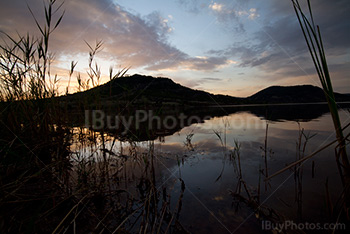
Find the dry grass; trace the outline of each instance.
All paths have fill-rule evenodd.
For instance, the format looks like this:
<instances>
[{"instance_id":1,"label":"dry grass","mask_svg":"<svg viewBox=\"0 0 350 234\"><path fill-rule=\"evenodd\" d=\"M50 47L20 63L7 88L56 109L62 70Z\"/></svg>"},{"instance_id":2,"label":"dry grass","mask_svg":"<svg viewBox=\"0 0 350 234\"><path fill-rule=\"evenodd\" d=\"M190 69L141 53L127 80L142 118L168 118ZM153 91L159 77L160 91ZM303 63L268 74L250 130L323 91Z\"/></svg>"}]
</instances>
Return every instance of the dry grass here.
<instances>
[{"instance_id":1,"label":"dry grass","mask_svg":"<svg viewBox=\"0 0 350 234\"><path fill-rule=\"evenodd\" d=\"M132 141L116 150L116 139L103 132L94 132L82 127L72 127L68 104L65 99L58 98L57 76L51 73L50 66L53 60L49 47L49 42L64 16L63 5L54 0L48 0L44 6L45 21L42 25L29 8L41 35L36 38L28 34L16 38L4 33L5 39L0 45L0 113L1 117L0 140L0 233L29 233L46 232L61 233L110 232L123 233L129 230L138 230L145 233L159 233L176 229L181 205L177 207L173 213L170 207L170 197L163 195L165 199L159 199L163 191L155 179L156 169L153 162L157 161L151 142L146 152L137 151L136 143ZM89 62L88 79L84 81L78 73L77 78L80 92L101 84L101 71L94 59L103 44L98 41L95 46L89 45ZM115 73L110 69L110 81L126 74L127 68ZM78 104L78 109L84 110L89 100L81 99ZM92 97L98 107L101 101L98 93L91 92ZM68 76L70 81L77 63L72 61ZM143 173L136 175L133 172L135 168ZM65 90L68 95L69 85Z\"/></svg>"},{"instance_id":2,"label":"dry grass","mask_svg":"<svg viewBox=\"0 0 350 234\"><path fill-rule=\"evenodd\" d=\"M308 48L326 98L330 112L331 113L338 143L339 155L342 164L340 173L342 176L342 180L344 184L345 197L344 198L345 211L349 216L350 206L350 165L346 149L346 143L338 112L338 107L334 95L331 78L327 63L325 50L323 44L319 26L314 23L314 19L310 1L307 1L309 16L309 18L304 12L298 0L292 0L293 6L305 39Z\"/></svg>"}]
</instances>

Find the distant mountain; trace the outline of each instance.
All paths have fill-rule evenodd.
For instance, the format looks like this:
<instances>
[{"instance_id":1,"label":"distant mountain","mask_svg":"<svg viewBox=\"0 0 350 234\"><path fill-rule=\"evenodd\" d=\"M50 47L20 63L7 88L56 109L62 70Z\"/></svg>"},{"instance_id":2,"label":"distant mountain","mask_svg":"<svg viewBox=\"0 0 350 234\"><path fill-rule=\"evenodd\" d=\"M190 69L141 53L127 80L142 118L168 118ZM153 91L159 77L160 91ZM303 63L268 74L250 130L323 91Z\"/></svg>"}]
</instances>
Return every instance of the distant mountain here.
<instances>
[{"instance_id":1,"label":"distant mountain","mask_svg":"<svg viewBox=\"0 0 350 234\"><path fill-rule=\"evenodd\" d=\"M215 95L204 91L188 88L176 83L170 79L161 77L157 78L150 76L146 76L135 74L135 75L118 78L107 83L86 91L69 95L72 98L78 98L84 96L95 96L93 94L97 94L102 99L106 101L117 101L121 102L126 101L136 103L152 103L156 104L165 103L171 103L195 105L238 104L245 102L243 98L238 98L226 95Z\"/></svg>"},{"instance_id":2,"label":"distant mountain","mask_svg":"<svg viewBox=\"0 0 350 234\"><path fill-rule=\"evenodd\" d=\"M192 89L181 85L168 78L146 76L135 74L135 75L118 78L99 86L86 91L68 95L66 98L74 105L75 100L83 99L88 103L92 105L98 100L103 105L113 106L117 104L140 105L156 106L183 105L189 106L228 105L251 104L266 104L289 103L304 103L325 102L326 100L322 89L318 87L310 85L288 86L272 86L262 90L251 96L246 98L241 98L224 95L215 95L204 91ZM350 95L335 93L335 98L337 102L350 101Z\"/></svg>"},{"instance_id":3,"label":"distant mountain","mask_svg":"<svg viewBox=\"0 0 350 234\"><path fill-rule=\"evenodd\" d=\"M272 86L262 90L251 96L247 98L250 102L257 103L307 103L322 102L326 102L325 94L321 88L315 86L309 85L300 85L296 86ZM350 101L350 95L344 94L335 93L335 99L337 102Z\"/></svg>"},{"instance_id":4,"label":"distant mountain","mask_svg":"<svg viewBox=\"0 0 350 234\"><path fill-rule=\"evenodd\" d=\"M275 86L269 87L247 98L240 98L224 95L216 95L203 91L189 88L176 83L168 78L155 78L150 76L134 75L115 79L107 83L85 91L59 97L62 110L70 113L68 121L70 125L79 126L89 121L90 117L86 118L86 110L103 110L109 117L113 116L132 117L136 116L137 111L142 110L152 111L153 115L165 119L172 115L175 119L180 118L181 114L187 118L184 126L181 125L183 119L174 122L178 124L171 129L164 127L164 121L161 121L162 125L150 131L149 126L150 122L138 128L133 129L133 125L128 130L127 136L119 133L125 132L125 127L123 123L112 118L110 121L112 126L117 126L118 132L112 129L110 133L115 134L122 139L125 137L135 137L139 140L154 139L157 137L170 135L177 131L183 127L195 122L201 122L209 116L225 116L229 114L244 111L248 111L262 118L277 121L285 119L290 120L297 120L307 121L320 116L328 111L328 106L323 104L317 105L253 105L257 104L312 103L326 101L322 89L309 85L283 87L279 86ZM350 101L350 95L342 94L336 94L336 101ZM150 117L152 123L158 125L157 119L154 120ZM199 117L195 119L190 119L194 116ZM133 118L127 119L133 121Z\"/></svg>"}]
</instances>

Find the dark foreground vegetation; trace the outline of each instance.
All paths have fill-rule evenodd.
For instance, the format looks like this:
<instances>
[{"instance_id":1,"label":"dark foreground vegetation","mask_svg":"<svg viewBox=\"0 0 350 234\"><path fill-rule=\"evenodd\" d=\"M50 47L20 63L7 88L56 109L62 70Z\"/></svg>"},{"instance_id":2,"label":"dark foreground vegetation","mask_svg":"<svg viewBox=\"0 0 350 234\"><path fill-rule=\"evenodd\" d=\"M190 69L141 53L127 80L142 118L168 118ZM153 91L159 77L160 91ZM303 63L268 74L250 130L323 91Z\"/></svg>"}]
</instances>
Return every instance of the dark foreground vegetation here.
<instances>
[{"instance_id":1,"label":"dark foreground vegetation","mask_svg":"<svg viewBox=\"0 0 350 234\"><path fill-rule=\"evenodd\" d=\"M4 42L0 47L1 92L0 165L0 233L7 233L122 233L132 230L143 232L174 232L181 229L176 216L180 207L175 203L182 200L180 195L171 206L168 191L155 181L155 171L158 163L154 161L153 146L151 141L146 152L140 152L133 142L125 139L124 143L116 143L116 139L109 136L102 131L98 132L91 131L82 126L76 127L71 119L72 108L66 100L56 98L58 93L56 76L50 73L50 65L52 59L49 48L49 40L58 26L63 16L61 5L54 0L49 0L45 6L46 23L42 24L33 16L41 35L37 39L28 34L17 38L4 34ZM97 86L100 77L93 68L92 64L99 45L91 49L89 59L90 65L88 81L77 77L80 91L88 89L88 85ZM94 104L98 108L102 102L98 93L93 91L73 104L77 110L87 109L91 97L95 100ZM115 79L122 75L123 71L115 74L111 70L111 79ZM73 62L69 76L73 74L76 63ZM185 191L184 183L179 190ZM133 184L134 190L126 189ZM114 148L118 145L118 153ZM130 161L135 163L130 165Z\"/></svg>"}]
</instances>

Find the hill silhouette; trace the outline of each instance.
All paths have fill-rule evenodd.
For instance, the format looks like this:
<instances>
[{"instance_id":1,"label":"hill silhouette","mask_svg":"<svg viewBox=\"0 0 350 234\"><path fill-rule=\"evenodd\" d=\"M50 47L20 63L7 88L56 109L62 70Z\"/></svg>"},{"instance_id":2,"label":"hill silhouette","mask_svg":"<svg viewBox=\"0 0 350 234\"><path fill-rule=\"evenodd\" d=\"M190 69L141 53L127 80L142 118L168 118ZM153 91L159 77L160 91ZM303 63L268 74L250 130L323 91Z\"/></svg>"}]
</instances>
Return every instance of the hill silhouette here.
<instances>
[{"instance_id":1,"label":"hill silhouette","mask_svg":"<svg viewBox=\"0 0 350 234\"><path fill-rule=\"evenodd\" d=\"M146 76L135 74L135 75L118 78L102 85L86 91L69 95L70 97L77 98L84 96L90 96L91 93L98 93L101 99L108 100L128 101L134 103L167 103L165 102L174 103L182 103L194 105L205 105L209 104L213 105L218 104L239 104L245 101L243 98L239 98L226 95L215 95L204 91L192 89L181 85L168 78L159 77L157 78L150 76Z\"/></svg>"},{"instance_id":2,"label":"hill silhouette","mask_svg":"<svg viewBox=\"0 0 350 234\"><path fill-rule=\"evenodd\" d=\"M250 102L257 103L311 103L326 102L325 94L321 88L315 86L309 85L298 85L296 86L272 86L262 90L251 96L247 98ZM350 101L350 95L335 93L335 97L336 101L341 102L346 101Z\"/></svg>"},{"instance_id":3,"label":"hill silhouette","mask_svg":"<svg viewBox=\"0 0 350 234\"><path fill-rule=\"evenodd\" d=\"M104 104L114 105L116 102L121 103L136 104L162 105L167 104L197 106L220 105L260 104L293 103L310 103L325 102L326 100L322 89L318 87L310 85L286 86L272 86L264 89L249 97L245 98L234 97L226 95L216 95L205 91L192 89L181 85L168 78L147 76L136 74L135 75L118 78L84 92L80 92L68 95L68 99L73 102L79 98L87 97L89 103L92 104L96 101L96 96ZM335 93L335 99L339 102L350 101L350 95Z\"/></svg>"},{"instance_id":4,"label":"hill silhouette","mask_svg":"<svg viewBox=\"0 0 350 234\"><path fill-rule=\"evenodd\" d=\"M224 116L233 113L244 111L250 112L260 117L274 121L285 120L296 120L307 121L311 119L317 118L328 111L328 105L299 105L295 104L285 105L279 105L277 104L300 103L324 103L326 100L322 89L311 85L293 86L286 87L274 86L266 88L247 98L241 98L224 95L216 95L203 91L189 88L176 83L168 78L137 75L118 78L104 84L88 90L60 97L64 101L62 106L66 108L70 113L70 125L84 125L86 120L86 110L103 110L106 115L113 116L123 116L125 117L136 116L138 110L143 110L152 111L152 115L165 119L170 116L177 118L182 114L186 115L185 126L196 122L203 122L207 117ZM114 134L121 139L125 137L131 138L136 136L138 140L154 139L158 137L170 135L176 132L184 126L176 125L170 130L161 126L154 131L150 131L148 124L143 125L138 129L128 129L133 134L124 135L119 133L125 131L125 126L119 122L118 131ZM336 94L336 100L346 101L350 101L350 96L343 94ZM189 120L191 116L197 116L197 119ZM116 121L112 120L112 125L115 125ZM180 119L176 124L181 123Z\"/></svg>"}]
</instances>

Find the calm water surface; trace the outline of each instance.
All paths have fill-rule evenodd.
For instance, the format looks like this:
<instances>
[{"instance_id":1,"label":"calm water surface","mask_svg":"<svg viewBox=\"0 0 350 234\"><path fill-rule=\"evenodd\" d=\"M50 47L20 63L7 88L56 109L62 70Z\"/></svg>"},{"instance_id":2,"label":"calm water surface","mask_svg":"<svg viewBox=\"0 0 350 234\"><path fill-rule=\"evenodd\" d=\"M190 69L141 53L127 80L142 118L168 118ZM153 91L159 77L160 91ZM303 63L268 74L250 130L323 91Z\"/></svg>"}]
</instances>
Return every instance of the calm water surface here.
<instances>
[{"instance_id":1,"label":"calm water surface","mask_svg":"<svg viewBox=\"0 0 350 234\"><path fill-rule=\"evenodd\" d=\"M154 142L154 146L157 163L158 188L167 188L172 199L172 207L175 207L181 192L181 183L179 179L183 180L186 188L183 196L179 219L182 226L192 233L239 233L243 231L250 233L263 233L261 226L264 217L260 215L259 220L252 206L238 200L232 196L232 192L236 191L239 181L239 162L241 169L241 180L246 185L246 189L242 187L240 195L244 198L251 196L259 196L261 205L275 212L280 219L302 222L327 222L328 218L326 199L326 182L327 180L331 199L335 204L342 191L342 187L335 159L334 146L323 151L301 165L296 175L295 168L288 170L266 182L264 180L266 174L271 175L297 159L298 155L303 155L307 156L335 139L332 121L330 114L324 114L317 118L306 121L280 120L276 121L266 120L248 111L243 111L221 117L215 117L204 122L191 125L182 129L176 133ZM349 111L341 110L340 116L344 126L350 119ZM229 157L235 150L240 152L240 162ZM149 142L136 142L138 149L147 149ZM130 167L127 173L140 174L137 167ZM301 137L301 147L298 147L301 130L305 135ZM120 142L114 145L120 149L125 144Z\"/></svg>"},{"instance_id":2,"label":"calm water surface","mask_svg":"<svg viewBox=\"0 0 350 234\"><path fill-rule=\"evenodd\" d=\"M240 145L240 160L242 171L242 178L246 183L251 194L257 194L260 170L267 168L269 176L293 161L294 162L299 151L298 146L300 130L304 129L305 136L312 136L308 141L304 151L305 157L335 139L335 135L330 114L325 114L318 118L307 122L287 121L268 121L260 118L248 112L241 112L222 117L214 118L199 124L195 124L185 128L171 136L165 137L164 142L158 142L156 148L159 154L169 153L170 154L185 155L185 159L179 165L168 168L169 173L164 176L167 182L172 181L179 184L177 178L182 178L186 186L180 218L181 223L191 232L211 233L215 232L226 233L242 230L261 231L261 222L256 219L253 209L241 203L237 205L229 191L235 191L238 181L238 174L234 164L227 155L234 149L236 140ZM295 189L298 184L293 170L288 170L270 180L267 185L261 178L260 184L261 196L260 200L263 205L273 209L284 218L302 221L321 222L327 222L326 190L325 186L327 179L331 197L334 202L339 198L342 189L335 159L334 147L330 147L304 163L300 168L299 189ZM350 118L349 112L343 110L340 115L342 122L347 123ZM185 147L186 138L189 134L193 134L191 141L192 147ZM267 167L265 163L264 151L267 125ZM303 149L305 138L303 136L301 149ZM247 196L245 192L241 192L242 196ZM301 197L297 199L298 190ZM221 136L220 140L217 134Z\"/></svg>"}]
</instances>

